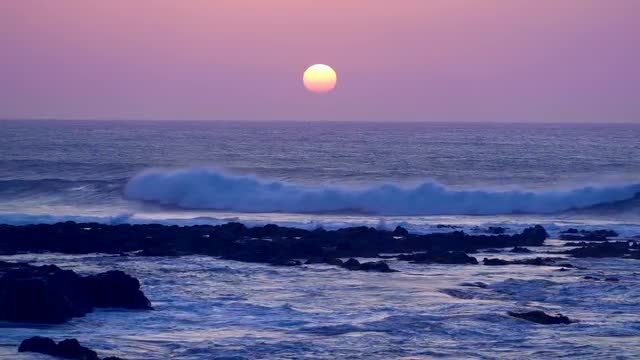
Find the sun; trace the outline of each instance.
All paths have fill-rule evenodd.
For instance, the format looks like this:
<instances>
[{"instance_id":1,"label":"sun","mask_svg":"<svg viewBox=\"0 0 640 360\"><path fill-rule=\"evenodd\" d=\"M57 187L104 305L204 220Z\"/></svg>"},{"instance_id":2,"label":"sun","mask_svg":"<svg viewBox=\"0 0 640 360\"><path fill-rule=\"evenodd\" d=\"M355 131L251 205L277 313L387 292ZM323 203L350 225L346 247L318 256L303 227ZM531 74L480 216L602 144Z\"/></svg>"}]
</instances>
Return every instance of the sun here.
<instances>
[{"instance_id":1,"label":"sun","mask_svg":"<svg viewBox=\"0 0 640 360\"><path fill-rule=\"evenodd\" d=\"M307 68L303 76L303 82L306 89L312 92L319 93L327 93L335 89L337 81L337 74L330 66L323 64L316 64Z\"/></svg>"}]
</instances>

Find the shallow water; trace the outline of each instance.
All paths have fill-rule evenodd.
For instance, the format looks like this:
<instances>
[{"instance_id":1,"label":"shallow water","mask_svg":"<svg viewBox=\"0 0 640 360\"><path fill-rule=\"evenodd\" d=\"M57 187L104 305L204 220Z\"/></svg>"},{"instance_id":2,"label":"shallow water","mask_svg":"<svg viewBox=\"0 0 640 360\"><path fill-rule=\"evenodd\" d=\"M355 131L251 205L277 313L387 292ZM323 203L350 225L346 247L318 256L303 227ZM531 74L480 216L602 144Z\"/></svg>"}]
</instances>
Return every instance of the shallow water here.
<instances>
[{"instance_id":1,"label":"shallow water","mask_svg":"<svg viewBox=\"0 0 640 360\"><path fill-rule=\"evenodd\" d=\"M102 356L116 355L131 359L378 359L471 358L476 359L511 358L637 358L640 354L640 293L638 261L621 259L570 259L571 263L584 269L558 271L558 267L412 264L391 260L390 265L401 272L388 274L349 271L326 265L308 265L291 268L227 261L205 256L169 258L127 257L98 255L27 254L1 257L2 260L19 260L43 264L52 263L84 274L119 268L139 278L144 292L152 301L155 311L124 311L100 310L62 325L38 327L4 324L0 336L0 357L10 359L40 359L36 354L16 354L17 346L22 339L36 335L56 338L75 337ZM579 322L568 325L539 325L507 316L507 311L533 309L562 313ZM479 254L475 257L525 258L536 254ZM620 282L584 280L585 275L600 277L616 276ZM551 245L539 248L538 252L558 250L560 241L550 241ZM486 282L487 288L464 286L471 282Z\"/></svg>"}]
</instances>

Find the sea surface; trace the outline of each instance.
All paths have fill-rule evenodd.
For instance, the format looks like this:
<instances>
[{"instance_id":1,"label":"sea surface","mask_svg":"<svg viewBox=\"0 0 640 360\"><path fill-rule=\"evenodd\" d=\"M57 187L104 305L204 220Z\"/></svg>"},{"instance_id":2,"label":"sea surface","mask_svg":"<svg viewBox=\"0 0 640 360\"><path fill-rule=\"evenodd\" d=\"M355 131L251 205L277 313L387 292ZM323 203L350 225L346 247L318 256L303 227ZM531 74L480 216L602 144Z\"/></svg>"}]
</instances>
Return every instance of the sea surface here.
<instances>
[{"instance_id":1,"label":"sea surface","mask_svg":"<svg viewBox=\"0 0 640 360\"><path fill-rule=\"evenodd\" d=\"M200 359L239 360L268 359L522 359L637 359L640 354L640 275L638 260L612 259L571 259L580 269L561 271L556 267L539 266L427 265L392 260L388 263L399 273L353 272L329 265L307 265L291 268L222 260L204 256L170 257L127 257L100 255L26 254L0 257L4 261L28 261L35 264L54 264L86 274L118 268L141 279L142 289L155 307L154 311L100 310L62 325L46 326L0 324L0 359L44 360L48 357L16 352L20 340L36 335L47 336L57 340L73 337L103 356L120 356L129 360ZM561 313L578 322L567 325L540 325L507 316L506 311L542 310L550 314ZM505 259L550 256L545 252L563 250L553 240L533 254L472 254L479 258L496 256ZM486 289L468 285L478 282L486 284ZM617 277L619 282L602 281L606 277ZM600 280L584 280L586 275Z\"/></svg>"},{"instance_id":2,"label":"sea surface","mask_svg":"<svg viewBox=\"0 0 640 360\"><path fill-rule=\"evenodd\" d=\"M273 222L298 226L334 228L350 224L392 226L401 223L412 230L429 232L436 223L478 224L491 223L520 224L545 223L550 226L607 224L625 231L640 225L640 125L602 124L589 125L521 124L278 122L101 121L0 121L0 223L50 222L68 219L110 222L225 222L231 220L260 224Z\"/></svg>"},{"instance_id":3,"label":"sea surface","mask_svg":"<svg viewBox=\"0 0 640 360\"><path fill-rule=\"evenodd\" d=\"M115 121L0 121L0 223L23 224L69 220L114 223L216 224L231 221L260 225L270 223L308 228L365 225L390 229L400 224L415 232L451 231L438 225L455 225L470 233L481 233L489 226L504 226L512 233L532 224L543 224L553 238L532 254L472 254L478 258L493 257L508 259L542 256L565 249L557 238L558 232L573 227L581 229L615 229L622 238L640 237L640 125L503 124L417 123ZM625 259L570 259L579 269L559 272L557 267L515 265L504 267L411 264L390 259L390 267L401 271L389 274L354 272L326 265L306 265L293 268L244 263L201 256L175 257L126 257L102 255L22 254L1 256L0 260L54 264L86 274L119 268L138 278L156 310L149 312L100 310L60 326L35 326L0 323L0 359L47 359L40 355L16 353L18 342L29 336L74 337L103 356L116 355L129 359L404 359L446 358L457 359L547 359L552 358L631 359L640 357L640 261ZM578 322L568 325L542 326L506 316L506 311L535 309L564 314ZM618 282L602 281L605 277L618 277ZM468 285L482 281L483 287Z\"/></svg>"}]
</instances>

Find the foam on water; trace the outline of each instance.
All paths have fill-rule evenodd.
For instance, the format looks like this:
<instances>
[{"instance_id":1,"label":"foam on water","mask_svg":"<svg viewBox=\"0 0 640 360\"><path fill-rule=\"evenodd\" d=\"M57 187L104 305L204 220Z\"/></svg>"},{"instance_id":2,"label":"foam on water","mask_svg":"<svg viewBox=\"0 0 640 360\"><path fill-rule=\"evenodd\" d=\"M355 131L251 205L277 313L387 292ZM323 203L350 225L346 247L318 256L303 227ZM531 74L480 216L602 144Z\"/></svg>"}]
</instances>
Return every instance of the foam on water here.
<instances>
[{"instance_id":1,"label":"foam on water","mask_svg":"<svg viewBox=\"0 0 640 360\"><path fill-rule=\"evenodd\" d=\"M540 358L577 357L589 359L636 357L640 352L639 337L640 285L634 272L636 260L612 259L570 259L579 268L561 272L554 267L523 266L493 267L478 265L424 265L390 260L390 265L402 272L389 274L353 272L326 265L314 265L289 268L221 260L203 256L169 258L129 257L99 255L24 254L0 257L1 260L21 260L41 264L52 263L84 273L93 273L110 269L121 269L139 278L143 289L154 305L155 311L97 311L59 326L39 327L5 324L0 335L0 358L37 359L36 355L15 353L19 341L35 334L56 338L75 337L104 356L114 355L132 359L173 359L192 360L219 358L247 359L321 359L338 358L371 359L446 357L457 358ZM507 316L506 311L534 310L563 313L578 322L570 325L543 326ZM561 249L546 245L532 254L500 254L507 259L541 256ZM584 280L585 275L616 276L620 282ZM485 288L463 286L470 281L487 283Z\"/></svg>"}]
</instances>

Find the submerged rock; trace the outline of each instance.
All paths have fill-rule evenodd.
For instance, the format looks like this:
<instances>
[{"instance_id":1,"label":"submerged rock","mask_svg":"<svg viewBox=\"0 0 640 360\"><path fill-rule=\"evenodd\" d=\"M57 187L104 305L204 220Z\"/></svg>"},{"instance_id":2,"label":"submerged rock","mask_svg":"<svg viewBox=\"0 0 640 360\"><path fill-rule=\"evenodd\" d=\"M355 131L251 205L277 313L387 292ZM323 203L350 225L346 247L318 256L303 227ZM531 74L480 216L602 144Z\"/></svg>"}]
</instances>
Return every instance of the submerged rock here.
<instances>
[{"instance_id":1,"label":"submerged rock","mask_svg":"<svg viewBox=\"0 0 640 360\"><path fill-rule=\"evenodd\" d=\"M513 317L522 319L540 324L548 325L555 324L569 324L573 322L567 317L560 314L555 316L549 315L541 311L531 311L529 312L524 312L520 313L516 312L507 312L508 315Z\"/></svg>"},{"instance_id":2,"label":"submerged rock","mask_svg":"<svg viewBox=\"0 0 640 360\"><path fill-rule=\"evenodd\" d=\"M365 262L360 264L360 270L367 271L373 271L389 273L390 272L397 272L397 270L395 270L391 269L387 263L383 261L377 261L373 262Z\"/></svg>"},{"instance_id":3,"label":"submerged rock","mask_svg":"<svg viewBox=\"0 0 640 360\"><path fill-rule=\"evenodd\" d=\"M484 265L493 266L499 266L508 265L512 263L506 260L495 258L485 258L483 259L483 263Z\"/></svg>"},{"instance_id":4,"label":"submerged rock","mask_svg":"<svg viewBox=\"0 0 640 360\"><path fill-rule=\"evenodd\" d=\"M66 339L56 344L54 340L48 338L36 336L28 339L23 340L18 349L19 352L34 352L67 359L86 360L99 360L96 352L80 345L80 343L75 339Z\"/></svg>"},{"instance_id":5,"label":"submerged rock","mask_svg":"<svg viewBox=\"0 0 640 360\"><path fill-rule=\"evenodd\" d=\"M357 259L351 258L349 259L343 263L342 267L349 270L360 270L361 265L359 261Z\"/></svg>"},{"instance_id":6,"label":"submerged rock","mask_svg":"<svg viewBox=\"0 0 640 360\"><path fill-rule=\"evenodd\" d=\"M19 346L18 351L21 352L35 352L55 356L57 356L57 345L55 341L49 338L37 336L31 338L23 340Z\"/></svg>"},{"instance_id":7,"label":"submerged rock","mask_svg":"<svg viewBox=\"0 0 640 360\"><path fill-rule=\"evenodd\" d=\"M344 262L341 266L346 269L353 271L358 271L356 270L364 271L368 271L383 272L387 273L392 272L398 272L390 268L387 263L383 261L367 262L360 263L357 259L351 258Z\"/></svg>"},{"instance_id":8,"label":"submerged rock","mask_svg":"<svg viewBox=\"0 0 640 360\"><path fill-rule=\"evenodd\" d=\"M458 285L468 287L470 287L487 288L488 288L489 285L483 282L465 282Z\"/></svg>"},{"instance_id":9,"label":"submerged rock","mask_svg":"<svg viewBox=\"0 0 640 360\"><path fill-rule=\"evenodd\" d=\"M406 229L400 226L397 226L393 232L393 235L396 236L406 237L409 236L409 231Z\"/></svg>"},{"instance_id":10,"label":"submerged rock","mask_svg":"<svg viewBox=\"0 0 640 360\"><path fill-rule=\"evenodd\" d=\"M97 360L99 359L96 352L80 345L77 339L65 339L57 344L57 356L70 359L87 360Z\"/></svg>"},{"instance_id":11,"label":"submerged rock","mask_svg":"<svg viewBox=\"0 0 640 360\"><path fill-rule=\"evenodd\" d=\"M150 303L141 290L138 280L120 271L111 271L91 276L83 277L70 270L63 270L54 265L34 266L24 263L14 263L0 262L0 320L19 322L42 323L62 323L73 317L82 316L96 308L152 309Z\"/></svg>"},{"instance_id":12,"label":"submerged rock","mask_svg":"<svg viewBox=\"0 0 640 360\"><path fill-rule=\"evenodd\" d=\"M544 257L537 257L535 258L521 259L509 261L507 260L495 258L483 258L483 265L493 266L516 265L548 266L558 266L566 268L573 268L574 266L569 263L557 263L558 260L564 260L559 258Z\"/></svg>"},{"instance_id":13,"label":"submerged rock","mask_svg":"<svg viewBox=\"0 0 640 360\"><path fill-rule=\"evenodd\" d=\"M504 234L507 230L508 229L503 227L497 226L490 226L487 232L493 234Z\"/></svg>"},{"instance_id":14,"label":"submerged rock","mask_svg":"<svg viewBox=\"0 0 640 360\"><path fill-rule=\"evenodd\" d=\"M607 241L611 237L616 237L620 235L612 230L603 229L590 231L586 230L579 230L571 228L563 232L562 232L559 238L562 240L577 241Z\"/></svg>"},{"instance_id":15,"label":"submerged rock","mask_svg":"<svg viewBox=\"0 0 640 360\"><path fill-rule=\"evenodd\" d=\"M343 266L344 262L342 260L338 258L326 257L313 257L308 259L305 263L306 264L325 264L337 266Z\"/></svg>"},{"instance_id":16,"label":"submerged rock","mask_svg":"<svg viewBox=\"0 0 640 360\"><path fill-rule=\"evenodd\" d=\"M510 250L511 253L531 253L532 251L530 249L522 247L517 247L517 246Z\"/></svg>"},{"instance_id":17,"label":"submerged rock","mask_svg":"<svg viewBox=\"0 0 640 360\"><path fill-rule=\"evenodd\" d=\"M628 242L604 242L602 243L596 243L585 246L565 251L565 253L573 255L575 257L583 258L588 257L600 258L609 257L621 257L629 255L632 257L637 254L632 253Z\"/></svg>"},{"instance_id":18,"label":"submerged rock","mask_svg":"<svg viewBox=\"0 0 640 360\"><path fill-rule=\"evenodd\" d=\"M398 256L398 260L408 261L415 263L421 263L425 264L427 263L450 264L478 264L477 258L469 256L465 253L460 251L447 251L445 252L425 252L410 254L403 254Z\"/></svg>"}]
</instances>

